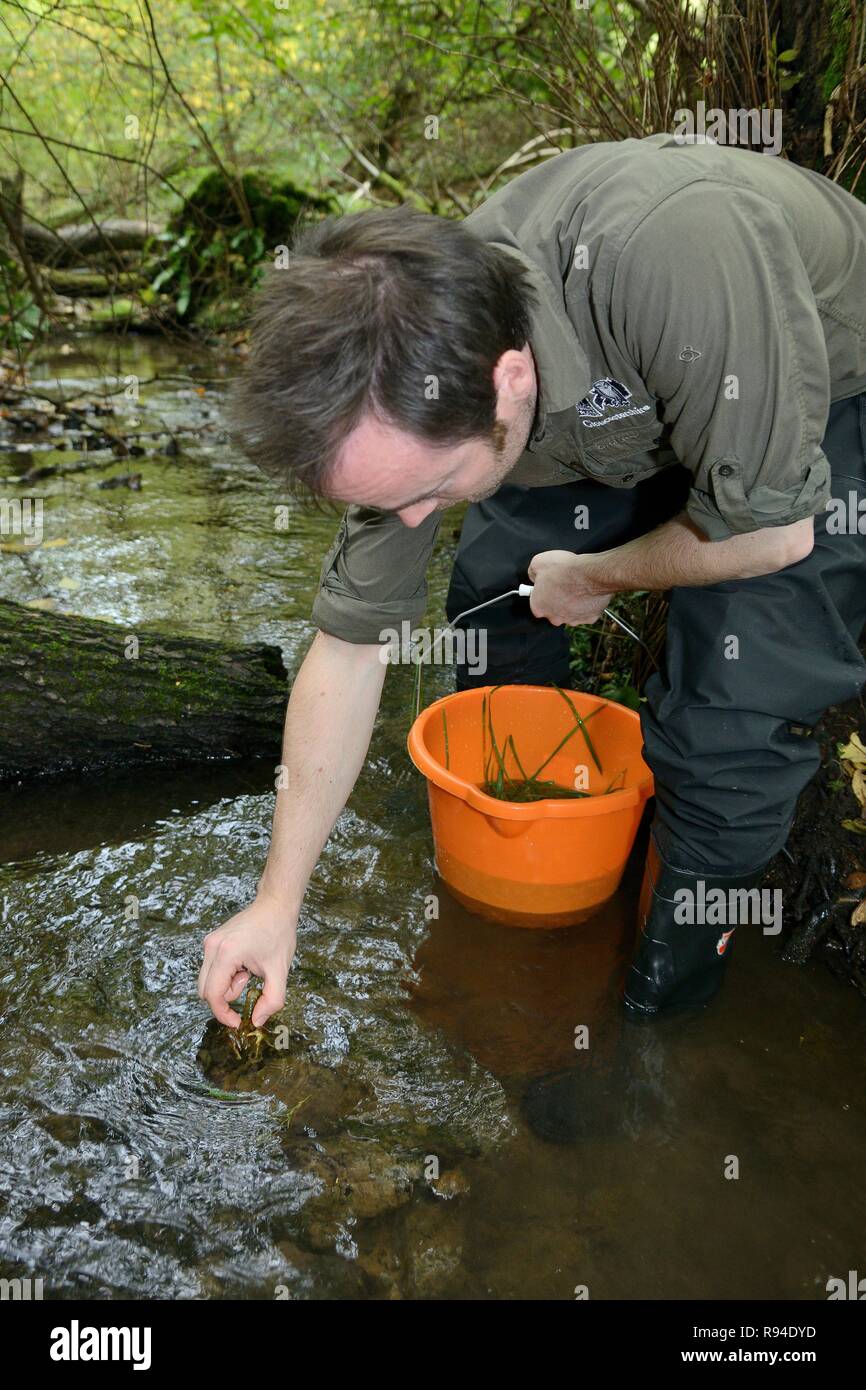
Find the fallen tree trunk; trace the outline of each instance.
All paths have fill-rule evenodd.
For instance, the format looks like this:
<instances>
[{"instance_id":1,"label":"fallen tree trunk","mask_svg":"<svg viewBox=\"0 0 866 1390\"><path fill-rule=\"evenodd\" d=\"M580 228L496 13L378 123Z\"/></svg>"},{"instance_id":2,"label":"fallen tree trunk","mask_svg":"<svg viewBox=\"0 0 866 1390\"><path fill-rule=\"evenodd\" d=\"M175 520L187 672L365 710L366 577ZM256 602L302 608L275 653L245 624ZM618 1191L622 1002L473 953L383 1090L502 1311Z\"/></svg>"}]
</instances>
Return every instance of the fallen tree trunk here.
<instances>
[{"instance_id":1,"label":"fallen tree trunk","mask_svg":"<svg viewBox=\"0 0 866 1390\"><path fill-rule=\"evenodd\" d=\"M109 251L119 252L142 249L147 240L164 229L162 224L143 220L109 219L101 222L62 227L55 230L24 219L21 230L24 242L29 253L34 259L43 264L66 266L78 264L97 253Z\"/></svg>"},{"instance_id":2,"label":"fallen tree trunk","mask_svg":"<svg viewBox=\"0 0 866 1390\"><path fill-rule=\"evenodd\" d=\"M126 271L112 275L84 269L70 269L48 268L43 271L43 279L55 293L70 297L83 297L92 298L133 293L144 288L147 282L142 275Z\"/></svg>"},{"instance_id":3,"label":"fallen tree trunk","mask_svg":"<svg viewBox=\"0 0 866 1390\"><path fill-rule=\"evenodd\" d=\"M0 599L0 782L17 781L40 775L88 771L153 763L180 763L260 754L278 759L288 677L278 648L273 646L237 647L203 639L170 637L144 628L133 631L114 624L49 614Z\"/></svg>"}]
</instances>

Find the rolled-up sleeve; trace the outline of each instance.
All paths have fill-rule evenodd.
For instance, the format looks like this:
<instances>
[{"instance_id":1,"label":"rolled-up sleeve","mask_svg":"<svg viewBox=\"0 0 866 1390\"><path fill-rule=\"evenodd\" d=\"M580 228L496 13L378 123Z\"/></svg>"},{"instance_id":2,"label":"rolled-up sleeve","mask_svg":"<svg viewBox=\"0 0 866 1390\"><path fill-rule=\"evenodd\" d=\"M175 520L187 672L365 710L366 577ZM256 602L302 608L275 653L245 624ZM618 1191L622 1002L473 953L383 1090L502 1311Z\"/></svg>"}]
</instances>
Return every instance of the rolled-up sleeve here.
<instances>
[{"instance_id":1,"label":"rolled-up sleeve","mask_svg":"<svg viewBox=\"0 0 866 1390\"><path fill-rule=\"evenodd\" d=\"M830 404L830 375L825 340L814 294L791 230L779 208L755 192L708 183L683 190L666 200L633 230L618 258L611 293L612 327L623 348L658 401L675 455L694 475L686 510L688 517L711 540L793 523L824 510L830 491L830 469L821 447Z\"/></svg>"},{"instance_id":2,"label":"rolled-up sleeve","mask_svg":"<svg viewBox=\"0 0 866 1390\"><path fill-rule=\"evenodd\" d=\"M319 589L312 610L313 623L321 630L355 644L377 644L388 640L387 629L399 629L404 619L415 624L424 614L427 598L426 573L442 515L434 511L416 528L405 527L395 514L351 505L345 513L338 533L322 564Z\"/></svg>"}]
</instances>

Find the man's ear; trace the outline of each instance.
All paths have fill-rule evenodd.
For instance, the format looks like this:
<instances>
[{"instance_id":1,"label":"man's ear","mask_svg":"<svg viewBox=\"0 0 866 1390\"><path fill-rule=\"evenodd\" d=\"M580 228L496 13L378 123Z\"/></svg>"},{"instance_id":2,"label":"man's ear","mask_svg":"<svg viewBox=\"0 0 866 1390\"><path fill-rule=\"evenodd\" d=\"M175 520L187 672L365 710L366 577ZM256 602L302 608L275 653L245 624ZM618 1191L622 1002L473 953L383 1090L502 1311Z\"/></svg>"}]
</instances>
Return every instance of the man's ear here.
<instances>
[{"instance_id":1,"label":"man's ear","mask_svg":"<svg viewBox=\"0 0 866 1390\"><path fill-rule=\"evenodd\" d=\"M518 403L528 398L535 387L535 366L528 343L523 349L508 349L500 357L493 368L493 383L498 396L511 403Z\"/></svg>"}]
</instances>

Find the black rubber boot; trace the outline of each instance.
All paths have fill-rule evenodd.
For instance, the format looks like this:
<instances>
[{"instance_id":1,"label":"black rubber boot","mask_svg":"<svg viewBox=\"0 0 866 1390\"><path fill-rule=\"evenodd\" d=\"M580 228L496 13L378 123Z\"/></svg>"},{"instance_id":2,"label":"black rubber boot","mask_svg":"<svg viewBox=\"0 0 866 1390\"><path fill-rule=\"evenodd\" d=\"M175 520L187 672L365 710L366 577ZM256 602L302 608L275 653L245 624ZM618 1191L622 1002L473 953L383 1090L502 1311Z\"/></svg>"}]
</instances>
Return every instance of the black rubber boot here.
<instances>
[{"instance_id":1,"label":"black rubber boot","mask_svg":"<svg viewBox=\"0 0 866 1390\"><path fill-rule=\"evenodd\" d=\"M665 861L651 835L639 908L639 934L636 949L624 982L622 999L629 1018L653 1018L660 1014L707 1005L720 988L733 945L737 921L736 912L717 925L700 921L700 905L713 890L749 890L758 887L763 877L763 868L741 876L721 876L675 868ZM697 906L696 920L683 920L683 899L676 896L682 890L688 890Z\"/></svg>"}]
</instances>

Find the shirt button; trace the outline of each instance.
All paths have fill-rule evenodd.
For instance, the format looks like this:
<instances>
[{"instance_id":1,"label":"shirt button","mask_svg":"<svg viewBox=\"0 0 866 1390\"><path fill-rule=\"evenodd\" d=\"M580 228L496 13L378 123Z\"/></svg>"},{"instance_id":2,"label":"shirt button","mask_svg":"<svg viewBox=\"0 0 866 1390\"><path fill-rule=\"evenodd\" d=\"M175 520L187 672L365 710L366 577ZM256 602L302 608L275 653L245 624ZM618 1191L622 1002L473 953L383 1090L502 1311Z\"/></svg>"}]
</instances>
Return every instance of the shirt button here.
<instances>
[{"instance_id":1,"label":"shirt button","mask_svg":"<svg viewBox=\"0 0 866 1390\"><path fill-rule=\"evenodd\" d=\"M732 476L735 470L730 464L724 464L719 467L718 472L721 477L728 477Z\"/></svg>"}]
</instances>

